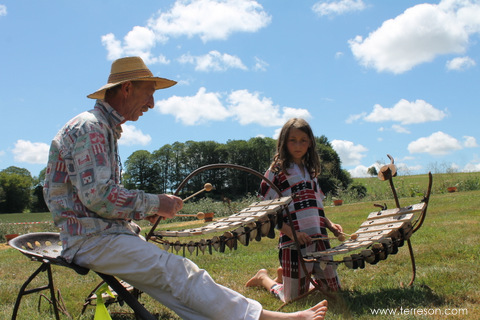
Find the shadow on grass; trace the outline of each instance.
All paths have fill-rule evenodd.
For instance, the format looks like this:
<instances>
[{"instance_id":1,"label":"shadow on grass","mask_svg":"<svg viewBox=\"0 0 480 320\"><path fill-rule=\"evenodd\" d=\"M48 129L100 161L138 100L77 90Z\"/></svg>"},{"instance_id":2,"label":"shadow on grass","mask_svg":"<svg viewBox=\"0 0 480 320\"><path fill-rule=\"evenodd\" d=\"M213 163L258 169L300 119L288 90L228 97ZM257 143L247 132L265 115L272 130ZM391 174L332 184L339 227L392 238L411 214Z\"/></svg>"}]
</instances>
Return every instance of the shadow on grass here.
<instances>
[{"instance_id":1,"label":"shadow on grass","mask_svg":"<svg viewBox=\"0 0 480 320\"><path fill-rule=\"evenodd\" d=\"M327 297L319 293L314 293L307 297L304 302L308 305L313 305L326 298L329 302L329 314L338 316L342 319L371 318L373 309L387 309L396 310L434 308L439 308L445 305L446 301L443 297L436 294L427 286L419 284L408 288L382 288L378 290L369 292L354 290L343 291L337 294Z\"/></svg>"}]
</instances>

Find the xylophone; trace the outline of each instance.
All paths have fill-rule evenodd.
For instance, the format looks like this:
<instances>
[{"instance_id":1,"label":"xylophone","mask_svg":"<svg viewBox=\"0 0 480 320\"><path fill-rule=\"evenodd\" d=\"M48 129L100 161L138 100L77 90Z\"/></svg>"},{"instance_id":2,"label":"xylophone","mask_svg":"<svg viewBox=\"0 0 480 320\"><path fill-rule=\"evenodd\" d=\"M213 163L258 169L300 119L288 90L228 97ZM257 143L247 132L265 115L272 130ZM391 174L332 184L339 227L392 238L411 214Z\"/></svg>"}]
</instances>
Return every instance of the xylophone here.
<instances>
[{"instance_id":1,"label":"xylophone","mask_svg":"<svg viewBox=\"0 0 480 320\"><path fill-rule=\"evenodd\" d=\"M227 217L218 220L201 227L176 231L162 230L154 232L149 239L154 242L162 244L165 250L174 250L177 252L182 251L184 256L187 249L191 254L195 251L205 253L205 250L212 255L213 249L220 252L224 252L227 246L230 250L237 249L238 242L247 247L252 240L260 241L262 237L275 238L275 226L281 227L283 220L283 215L292 199L291 197L282 197L272 200L268 200L255 202L246 208ZM171 241L164 239L169 237L178 238L209 235L216 233L223 233L220 235L215 235L210 238L187 242Z\"/></svg>"},{"instance_id":2,"label":"xylophone","mask_svg":"<svg viewBox=\"0 0 480 320\"><path fill-rule=\"evenodd\" d=\"M323 251L308 253L305 257L305 261L321 261L322 264L329 264L337 266L342 263L347 267L351 269L364 268L366 263L375 264L387 258L389 254L397 254L398 248L403 246L405 241L409 240L413 232L414 217L419 216L426 210L427 206L426 201L416 204L405 207L390 209L384 209L379 211L371 212L355 233L355 239L349 239L337 246ZM330 256L337 256L343 255L341 260L326 261L322 258ZM362 250L358 253L350 254L352 252Z\"/></svg>"}]
</instances>

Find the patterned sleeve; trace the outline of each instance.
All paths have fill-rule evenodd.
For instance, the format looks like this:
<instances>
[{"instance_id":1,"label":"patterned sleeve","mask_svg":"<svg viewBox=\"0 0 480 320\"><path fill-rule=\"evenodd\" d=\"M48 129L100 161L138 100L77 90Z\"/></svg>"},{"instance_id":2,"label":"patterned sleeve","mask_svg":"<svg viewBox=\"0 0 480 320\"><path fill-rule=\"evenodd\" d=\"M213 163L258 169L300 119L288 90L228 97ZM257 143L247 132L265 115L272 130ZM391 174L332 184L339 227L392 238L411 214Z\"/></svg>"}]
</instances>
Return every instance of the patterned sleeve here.
<instances>
[{"instance_id":1,"label":"patterned sleeve","mask_svg":"<svg viewBox=\"0 0 480 320\"><path fill-rule=\"evenodd\" d=\"M79 199L89 210L106 219L130 219L139 220L158 211L159 203L158 196L137 190L128 190L119 186L117 166L115 151L116 145L112 133L102 125L95 129L90 123L89 129L75 132L76 137L71 141L75 141L71 149L70 157L64 159L67 165L69 177L76 191Z\"/></svg>"},{"instance_id":2,"label":"patterned sleeve","mask_svg":"<svg viewBox=\"0 0 480 320\"><path fill-rule=\"evenodd\" d=\"M269 200L274 199L279 197L278 193L263 179L260 185L260 196L261 194L263 200ZM277 176L271 169L269 169L265 172L264 176L268 179L276 186Z\"/></svg>"}]
</instances>

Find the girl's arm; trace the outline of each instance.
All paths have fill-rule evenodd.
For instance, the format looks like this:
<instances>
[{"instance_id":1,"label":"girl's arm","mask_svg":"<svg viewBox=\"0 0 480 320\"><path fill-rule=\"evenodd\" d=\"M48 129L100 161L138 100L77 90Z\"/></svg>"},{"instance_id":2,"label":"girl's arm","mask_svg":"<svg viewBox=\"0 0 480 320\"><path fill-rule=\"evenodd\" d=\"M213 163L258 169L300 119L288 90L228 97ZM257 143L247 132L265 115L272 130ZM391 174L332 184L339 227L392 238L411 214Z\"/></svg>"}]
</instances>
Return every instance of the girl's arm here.
<instances>
[{"instance_id":1,"label":"girl's arm","mask_svg":"<svg viewBox=\"0 0 480 320\"><path fill-rule=\"evenodd\" d=\"M303 232L298 232L297 230L296 234L298 241L301 245L307 244L307 245L312 243L312 239L311 238L307 233ZM284 234L287 235L290 239L294 240L294 237L292 233L292 228L287 224L285 223L281 226L283 227L279 230Z\"/></svg>"},{"instance_id":2,"label":"girl's arm","mask_svg":"<svg viewBox=\"0 0 480 320\"><path fill-rule=\"evenodd\" d=\"M339 234L343 233L343 229L341 225L334 223L327 218L325 218L326 220L327 228L336 236L341 235Z\"/></svg>"}]
</instances>

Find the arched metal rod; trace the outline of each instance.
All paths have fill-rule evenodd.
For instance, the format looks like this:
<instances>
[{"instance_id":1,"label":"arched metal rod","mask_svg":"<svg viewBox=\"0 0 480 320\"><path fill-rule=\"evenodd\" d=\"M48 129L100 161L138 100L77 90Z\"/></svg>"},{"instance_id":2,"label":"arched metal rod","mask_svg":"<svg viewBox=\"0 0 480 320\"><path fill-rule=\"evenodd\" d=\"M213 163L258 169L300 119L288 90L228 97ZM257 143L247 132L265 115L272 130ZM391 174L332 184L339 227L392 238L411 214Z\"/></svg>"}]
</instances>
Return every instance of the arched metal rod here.
<instances>
[{"instance_id":1,"label":"arched metal rod","mask_svg":"<svg viewBox=\"0 0 480 320\"><path fill-rule=\"evenodd\" d=\"M278 194L280 198L282 195L281 191L267 178L261 174L257 171L247 167L234 164L219 163L215 164L206 165L195 170L188 175L180 184L177 188L174 194L178 195L180 191L191 178L204 171L213 169L228 168L236 169L250 173L266 181L272 189L274 189Z\"/></svg>"},{"instance_id":2,"label":"arched metal rod","mask_svg":"<svg viewBox=\"0 0 480 320\"><path fill-rule=\"evenodd\" d=\"M425 210L423 211L419 221L418 225L416 225L413 231L414 234L422 225L425 219L427 212L428 205L432 187L433 181L432 173L430 171L429 173L429 182L426 195L424 196L423 201L426 205Z\"/></svg>"},{"instance_id":3,"label":"arched metal rod","mask_svg":"<svg viewBox=\"0 0 480 320\"><path fill-rule=\"evenodd\" d=\"M178 196L180 192L190 179L202 172L207 170L216 169L228 168L235 169L247 172L256 176L266 181L273 190L281 197L282 195L281 191L279 190L277 186L273 184L274 183L257 171L247 167L234 164L218 163L216 164L212 164L203 166L191 172L179 185L174 193L174 195ZM149 232L146 236L146 242L150 239L154 232L158 224L162 220L160 216L152 227ZM287 215L290 216L290 214Z\"/></svg>"}]
</instances>

